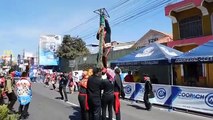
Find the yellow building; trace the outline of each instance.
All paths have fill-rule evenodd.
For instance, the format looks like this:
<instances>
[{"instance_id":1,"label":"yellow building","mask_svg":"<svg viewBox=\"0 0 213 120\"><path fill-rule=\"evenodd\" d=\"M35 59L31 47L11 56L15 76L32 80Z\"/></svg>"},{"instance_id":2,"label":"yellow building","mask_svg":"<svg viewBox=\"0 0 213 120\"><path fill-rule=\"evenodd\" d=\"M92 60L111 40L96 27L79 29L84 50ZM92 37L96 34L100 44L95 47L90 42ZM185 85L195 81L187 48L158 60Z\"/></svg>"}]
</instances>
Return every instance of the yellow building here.
<instances>
[{"instance_id":1,"label":"yellow building","mask_svg":"<svg viewBox=\"0 0 213 120\"><path fill-rule=\"evenodd\" d=\"M183 0L183 1L173 4L166 6L165 11L166 16L170 17L172 20L173 38L174 42L169 42L166 44L170 47L174 48L183 52L186 52L213 39L213 0ZM195 63L188 63L186 64L180 65L176 65L175 68L177 75L177 85L199 86L202 87L213 87L213 64L211 63L207 64Z\"/></svg>"}]
</instances>

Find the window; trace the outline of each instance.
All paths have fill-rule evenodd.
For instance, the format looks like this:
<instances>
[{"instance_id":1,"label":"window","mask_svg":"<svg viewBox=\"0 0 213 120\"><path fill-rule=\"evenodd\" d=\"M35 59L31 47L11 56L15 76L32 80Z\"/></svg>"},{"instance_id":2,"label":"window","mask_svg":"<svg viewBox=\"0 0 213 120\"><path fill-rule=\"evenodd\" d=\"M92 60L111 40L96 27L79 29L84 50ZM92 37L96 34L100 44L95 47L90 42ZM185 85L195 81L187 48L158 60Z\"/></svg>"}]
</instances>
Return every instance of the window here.
<instances>
[{"instance_id":1,"label":"window","mask_svg":"<svg viewBox=\"0 0 213 120\"><path fill-rule=\"evenodd\" d=\"M159 39L157 38L153 38L148 40L149 43L153 43Z\"/></svg>"},{"instance_id":2,"label":"window","mask_svg":"<svg viewBox=\"0 0 213 120\"><path fill-rule=\"evenodd\" d=\"M180 38L182 39L186 38L190 38L202 36L202 23L201 16L194 16L192 17L186 18L179 21L180 34Z\"/></svg>"}]
</instances>

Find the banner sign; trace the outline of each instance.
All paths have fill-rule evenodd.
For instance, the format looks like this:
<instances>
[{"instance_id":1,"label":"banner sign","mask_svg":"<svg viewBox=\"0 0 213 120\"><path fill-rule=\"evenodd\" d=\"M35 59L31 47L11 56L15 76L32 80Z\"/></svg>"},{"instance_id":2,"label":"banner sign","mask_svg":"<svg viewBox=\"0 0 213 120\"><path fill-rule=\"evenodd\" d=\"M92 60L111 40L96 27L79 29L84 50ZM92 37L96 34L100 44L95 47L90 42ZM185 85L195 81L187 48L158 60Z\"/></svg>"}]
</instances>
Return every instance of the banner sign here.
<instances>
[{"instance_id":1,"label":"banner sign","mask_svg":"<svg viewBox=\"0 0 213 120\"><path fill-rule=\"evenodd\" d=\"M186 109L194 111L207 113L212 114L213 114L213 89L201 88L189 87L185 87L173 86L172 89L172 91L174 95L172 105L174 107Z\"/></svg>"},{"instance_id":2,"label":"banner sign","mask_svg":"<svg viewBox=\"0 0 213 120\"><path fill-rule=\"evenodd\" d=\"M134 100L135 96L134 94L135 90L135 83L125 82L123 84L125 94L125 98Z\"/></svg>"},{"instance_id":3,"label":"banner sign","mask_svg":"<svg viewBox=\"0 0 213 120\"><path fill-rule=\"evenodd\" d=\"M167 104L167 101L171 100L170 99L171 94L172 96L171 90L171 86L169 85L161 85L153 84L153 90L155 94L156 104L165 105L166 106L170 106L170 104Z\"/></svg>"},{"instance_id":4,"label":"banner sign","mask_svg":"<svg viewBox=\"0 0 213 120\"><path fill-rule=\"evenodd\" d=\"M157 104L166 106L170 106L178 108L190 110L200 112L211 114L213 114L213 89L207 88L203 88L176 86L167 85L153 84L153 90L155 97L154 105L155 104ZM143 101L144 91L144 83L137 83L125 82L123 83L124 87L124 91L126 95L125 98L133 100Z\"/></svg>"},{"instance_id":5,"label":"banner sign","mask_svg":"<svg viewBox=\"0 0 213 120\"><path fill-rule=\"evenodd\" d=\"M166 102L170 99L171 93L171 86L165 85L154 84L152 85L153 87L153 91L155 96L155 100L154 103L156 104L165 105L169 106L168 105ZM136 100L143 101L144 91L144 83L136 83L135 86L136 90L135 88L135 96L134 100Z\"/></svg>"},{"instance_id":6,"label":"banner sign","mask_svg":"<svg viewBox=\"0 0 213 120\"><path fill-rule=\"evenodd\" d=\"M135 86L136 90L135 88L135 96L134 100L144 101L143 100L144 95L144 91L145 87L144 89L144 83L136 83Z\"/></svg>"},{"instance_id":7,"label":"banner sign","mask_svg":"<svg viewBox=\"0 0 213 120\"><path fill-rule=\"evenodd\" d=\"M56 52L58 48L62 41L61 36L57 35L45 35L40 37L39 48L39 64L42 65L46 66L49 65L58 65L59 58L57 57Z\"/></svg>"},{"instance_id":8,"label":"banner sign","mask_svg":"<svg viewBox=\"0 0 213 120\"><path fill-rule=\"evenodd\" d=\"M212 62L213 60L213 56L204 56L206 57L202 56L201 57L197 57L183 58L175 58L175 63L179 63L192 62Z\"/></svg>"}]
</instances>

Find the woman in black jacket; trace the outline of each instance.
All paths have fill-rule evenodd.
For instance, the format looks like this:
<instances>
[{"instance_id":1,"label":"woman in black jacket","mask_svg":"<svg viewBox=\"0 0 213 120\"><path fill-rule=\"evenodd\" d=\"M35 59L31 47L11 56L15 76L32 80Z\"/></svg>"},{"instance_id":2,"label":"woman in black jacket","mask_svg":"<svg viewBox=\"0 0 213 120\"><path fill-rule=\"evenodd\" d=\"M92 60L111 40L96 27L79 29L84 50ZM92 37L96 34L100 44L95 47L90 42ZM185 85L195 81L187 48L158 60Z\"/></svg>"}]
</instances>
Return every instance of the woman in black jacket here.
<instances>
[{"instance_id":1,"label":"woman in black jacket","mask_svg":"<svg viewBox=\"0 0 213 120\"><path fill-rule=\"evenodd\" d=\"M123 85L121 79L120 73L120 69L118 68L115 69L115 75L116 73L114 80L114 98L115 96L114 100L115 98L114 103L114 108L116 116L116 120L120 120L121 119L120 110L120 95L124 100L125 94L123 89Z\"/></svg>"},{"instance_id":2,"label":"woman in black jacket","mask_svg":"<svg viewBox=\"0 0 213 120\"><path fill-rule=\"evenodd\" d=\"M107 69L104 68L102 71L103 75L105 75L108 77L105 79L103 79L102 85L103 83L103 88L104 92L103 90L102 101L102 120L106 120L106 108L108 107L109 120L112 120L113 114L112 109L114 101L114 86L113 79L110 79L110 75L107 73Z\"/></svg>"},{"instance_id":3,"label":"woman in black jacket","mask_svg":"<svg viewBox=\"0 0 213 120\"><path fill-rule=\"evenodd\" d=\"M150 79L150 77L146 74L144 74L144 79L145 83L144 87L145 86L144 98L142 99L144 99L144 103L146 108L146 110L150 111L152 106L152 105L149 100L150 97L154 95L152 91L152 85Z\"/></svg>"}]
</instances>

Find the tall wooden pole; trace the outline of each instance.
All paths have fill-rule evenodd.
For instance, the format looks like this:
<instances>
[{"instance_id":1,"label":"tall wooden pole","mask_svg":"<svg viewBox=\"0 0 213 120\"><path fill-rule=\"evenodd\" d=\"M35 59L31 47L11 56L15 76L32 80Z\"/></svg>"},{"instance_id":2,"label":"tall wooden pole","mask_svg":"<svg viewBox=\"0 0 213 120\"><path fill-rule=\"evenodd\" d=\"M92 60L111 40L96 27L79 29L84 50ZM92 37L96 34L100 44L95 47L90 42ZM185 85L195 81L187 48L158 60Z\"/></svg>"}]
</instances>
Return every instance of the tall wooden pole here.
<instances>
[{"instance_id":1,"label":"tall wooden pole","mask_svg":"<svg viewBox=\"0 0 213 120\"><path fill-rule=\"evenodd\" d=\"M105 36L104 33L105 21L105 17L109 17L109 16L105 8L100 8L102 9L99 9L95 11L94 12L100 15L100 26L101 30L98 32L100 32L99 35L99 50L98 54L97 67L99 68L103 68L103 66L104 68L102 59L103 55L103 47L104 47L103 45L105 44L104 37Z\"/></svg>"},{"instance_id":2,"label":"tall wooden pole","mask_svg":"<svg viewBox=\"0 0 213 120\"><path fill-rule=\"evenodd\" d=\"M105 25L104 10L102 9L100 9L100 27L102 28L99 34L99 47L98 60L97 67L99 68L103 68L102 55L103 57L103 49L104 35L104 29Z\"/></svg>"}]
</instances>

